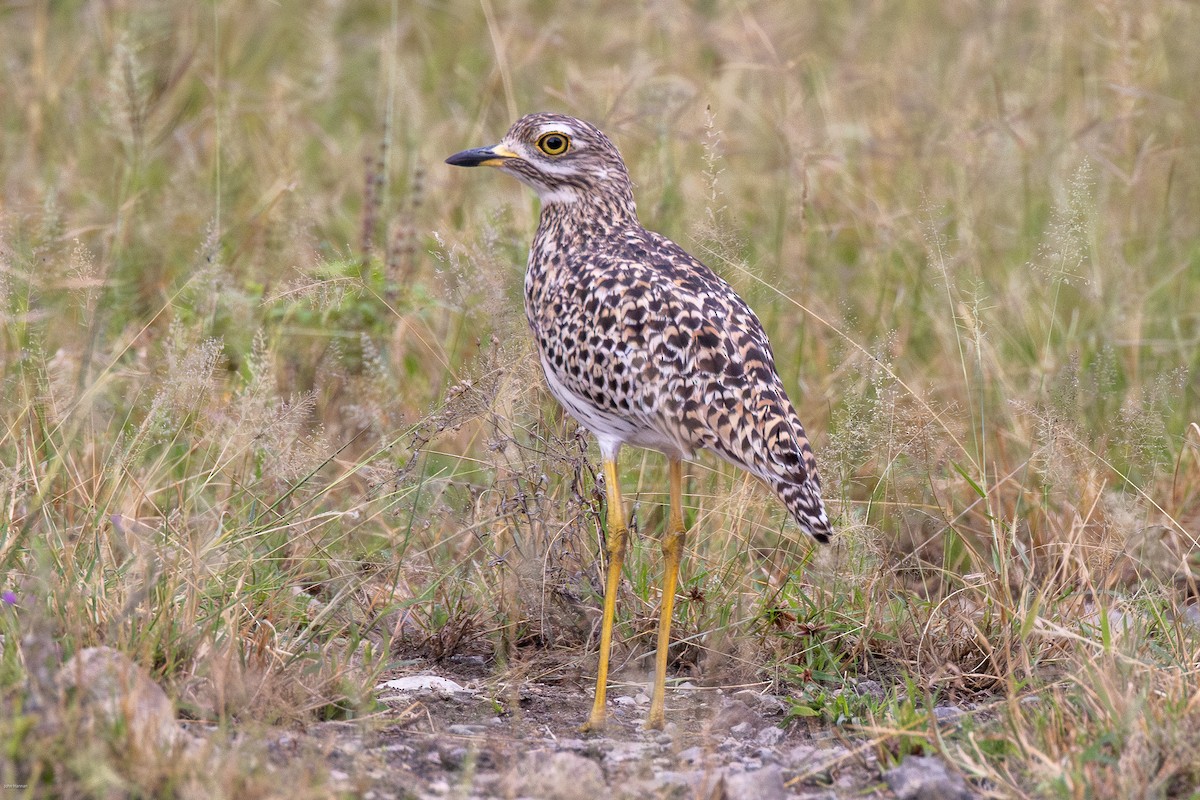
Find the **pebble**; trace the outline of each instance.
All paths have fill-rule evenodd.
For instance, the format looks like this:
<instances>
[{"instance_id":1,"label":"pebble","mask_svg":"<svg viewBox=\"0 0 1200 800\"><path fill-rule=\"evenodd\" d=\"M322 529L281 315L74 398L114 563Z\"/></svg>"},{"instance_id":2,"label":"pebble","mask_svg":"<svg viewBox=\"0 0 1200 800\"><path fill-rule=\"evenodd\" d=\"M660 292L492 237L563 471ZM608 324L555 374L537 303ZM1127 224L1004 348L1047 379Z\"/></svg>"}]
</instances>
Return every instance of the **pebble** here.
<instances>
[{"instance_id":1,"label":"pebble","mask_svg":"<svg viewBox=\"0 0 1200 800\"><path fill-rule=\"evenodd\" d=\"M383 682L375 687L377 691L388 689L403 693L434 694L474 693L453 681L436 675L425 674L408 676Z\"/></svg>"},{"instance_id":2,"label":"pebble","mask_svg":"<svg viewBox=\"0 0 1200 800\"><path fill-rule=\"evenodd\" d=\"M813 766L817 759L818 748L808 745L797 745L789 750L785 756L785 761L791 766L795 768L803 768Z\"/></svg>"},{"instance_id":3,"label":"pebble","mask_svg":"<svg viewBox=\"0 0 1200 800\"><path fill-rule=\"evenodd\" d=\"M750 722L746 721L747 722L741 722L731 727L729 733L740 739L748 738L752 733L754 728Z\"/></svg>"},{"instance_id":4,"label":"pebble","mask_svg":"<svg viewBox=\"0 0 1200 800\"><path fill-rule=\"evenodd\" d=\"M695 772L683 772L665 770L654 772L654 787L661 787L667 785L673 785L692 786L696 785L699 773ZM645 792L650 795L653 790Z\"/></svg>"},{"instance_id":5,"label":"pebble","mask_svg":"<svg viewBox=\"0 0 1200 800\"><path fill-rule=\"evenodd\" d=\"M615 741L604 756L606 762L616 764L628 761L641 759L653 745L638 742L626 741Z\"/></svg>"},{"instance_id":6,"label":"pebble","mask_svg":"<svg viewBox=\"0 0 1200 800\"><path fill-rule=\"evenodd\" d=\"M1182 615L1182 619L1194 628L1200 628L1200 604L1192 603L1185 606Z\"/></svg>"},{"instance_id":7,"label":"pebble","mask_svg":"<svg viewBox=\"0 0 1200 800\"><path fill-rule=\"evenodd\" d=\"M352 756L360 752L363 748L361 741L352 738L348 738L339 742L333 752L348 756Z\"/></svg>"},{"instance_id":8,"label":"pebble","mask_svg":"<svg viewBox=\"0 0 1200 800\"><path fill-rule=\"evenodd\" d=\"M965 713L958 705L952 705L938 706L933 709L934 717L940 722L947 722L954 721Z\"/></svg>"},{"instance_id":9,"label":"pebble","mask_svg":"<svg viewBox=\"0 0 1200 800\"><path fill-rule=\"evenodd\" d=\"M883 777L889 787L895 794L898 800L969 800L974 796L963 778L956 773L950 771L942 760L933 756L907 756L901 764L885 772Z\"/></svg>"},{"instance_id":10,"label":"pebble","mask_svg":"<svg viewBox=\"0 0 1200 800\"><path fill-rule=\"evenodd\" d=\"M486 662L483 656L473 655L467 655L457 654L450 657L450 661L464 666L477 667L481 668L485 666Z\"/></svg>"},{"instance_id":11,"label":"pebble","mask_svg":"<svg viewBox=\"0 0 1200 800\"><path fill-rule=\"evenodd\" d=\"M169 750L191 738L176 722L174 707L164 691L153 679L150 673L121 652L109 647L102 646L82 649L60 667L55 679L59 690L64 696L73 696L87 725L119 726L127 732L127 743L138 757Z\"/></svg>"},{"instance_id":12,"label":"pebble","mask_svg":"<svg viewBox=\"0 0 1200 800\"><path fill-rule=\"evenodd\" d=\"M717 731L729 730L742 723L749 723L756 729L762 725L764 721L760 715L740 700L733 700L726 703L717 713L713 721L713 728Z\"/></svg>"},{"instance_id":13,"label":"pebble","mask_svg":"<svg viewBox=\"0 0 1200 800\"><path fill-rule=\"evenodd\" d=\"M556 746L558 750L565 751L587 751L592 745L591 741L578 738L561 738L556 741Z\"/></svg>"},{"instance_id":14,"label":"pebble","mask_svg":"<svg viewBox=\"0 0 1200 800\"><path fill-rule=\"evenodd\" d=\"M788 793L783 780L782 772L778 766L771 766L760 769L738 773L726 773L724 780L724 792L723 797L727 800L786 800Z\"/></svg>"},{"instance_id":15,"label":"pebble","mask_svg":"<svg viewBox=\"0 0 1200 800\"><path fill-rule=\"evenodd\" d=\"M758 731L754 741L766 747L773 747L783 740L786 736L786 732L781 728L774 726L767 726Z\"/></svg>"},{"instance_id":16,"label":"pebble","mask_svg":"<svg viewBox=\"0 0 1200 800\"><path fill-rule=\"evenodd\" d=\"M777 715L786 713L789 708L789 704L785 698L776 695L764 694L749 689L745 689L733 694L734 699L763 714L770 715Z\"/></svg>"},{"instance_id":17,"label":"pebble","mask_svg":"<svg viewBox=\"0 0 1200 800\"><path fill-rule=\"evenodd\" d=\"M547 756L544 751L529 754L515 771L505 782L503 794L507 796L538 798L542 800L590 800L594 798L605 797L610 794L599 765L587 758L571 753L556 752Z\"/></svg>"},{"instance_id":18,"label":"pebble","mask_svg":"<svg viewBox=\"0 0 1200 800\"><path fill-rule=\"evenodd\" d=\"M441 764L451 770L457 770L461 769L467 757L468 750L464 747L456 747L441 753L440 758Z\"/></svg>"},{"instance_id":19,"label":"pebble","mask_svg":"<svg viewBox=\"0 0 1200 800\"><path fill-rule=\"evenodd\" d=\"M880 702L886 698L886 692L881 682L869 679L866 679L857 681L854 687L854 692L861 697L869 697Z\"/></svg>"}]
</instances>

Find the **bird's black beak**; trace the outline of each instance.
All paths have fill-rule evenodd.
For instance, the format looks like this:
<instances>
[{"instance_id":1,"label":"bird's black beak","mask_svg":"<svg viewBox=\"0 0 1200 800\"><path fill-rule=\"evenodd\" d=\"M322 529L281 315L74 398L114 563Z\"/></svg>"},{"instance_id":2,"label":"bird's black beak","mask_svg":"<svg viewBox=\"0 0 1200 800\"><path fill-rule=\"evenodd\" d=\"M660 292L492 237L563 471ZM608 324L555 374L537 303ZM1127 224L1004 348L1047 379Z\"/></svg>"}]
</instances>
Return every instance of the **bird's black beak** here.
<instances>
[{"instance_id":1,"label":"bird's black beak","mask_svg":"<svg viewBox=\"0 0 1200 800\"><path fill-rule=\"evenodd\" d=\"M510 159L519 158L518 154L502 144L491 147L482 147L466 150L455 154L446 159L447 164L466 167L485 166L500 166Z\"/></svg>"}]
</instances>

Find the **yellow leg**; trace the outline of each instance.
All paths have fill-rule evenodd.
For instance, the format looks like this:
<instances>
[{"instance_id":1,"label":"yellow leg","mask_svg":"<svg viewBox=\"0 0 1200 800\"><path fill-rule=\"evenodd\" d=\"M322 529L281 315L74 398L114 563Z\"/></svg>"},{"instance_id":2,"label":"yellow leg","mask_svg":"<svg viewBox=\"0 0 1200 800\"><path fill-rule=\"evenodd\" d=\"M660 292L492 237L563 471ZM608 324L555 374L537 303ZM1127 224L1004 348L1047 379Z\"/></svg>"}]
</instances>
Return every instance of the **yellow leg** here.
<instances>
[{"instance_id":1,"label":"yellow leg","mask_svg":"<svg viewBox=\"0 0 1200 800\"><path fill-rule=\"evenodd\" d=\"M666 673L673 611L678 573L686 538L682 509L682 467L680 459L670 459L670 503L668 528L662 543L665 560L660 619L658 633L654 689L646 729L662 729L665 721L664 702Z\"/></svg>"},{"instance_id":2,"label":"yellow leg","mask_svg":"<svg viewBox=\"0 0 1200 800\"><path fill-rule=\"evenodd\" d=\"M615 605L623 562L626 540L626 526L616 461L605 459L603 464L606 487L609 519L607 548L609 560L603 609L599 661L594 703L589 719L582 727L583 732L603 729L606 715L606 689Z\"/></svg>"}]
</instances>

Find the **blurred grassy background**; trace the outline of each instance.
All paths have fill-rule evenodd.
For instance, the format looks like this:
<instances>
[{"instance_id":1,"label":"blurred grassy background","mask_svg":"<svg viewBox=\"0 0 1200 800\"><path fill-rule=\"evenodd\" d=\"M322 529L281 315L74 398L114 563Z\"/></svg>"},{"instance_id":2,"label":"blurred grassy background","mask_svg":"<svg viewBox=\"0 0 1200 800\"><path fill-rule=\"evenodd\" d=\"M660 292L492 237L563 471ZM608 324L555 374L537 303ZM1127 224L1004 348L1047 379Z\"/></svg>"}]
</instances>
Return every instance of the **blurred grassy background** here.
<instances>
[{"instance_id":1,"label":"blurred grassy background","mask_svg":"<svg viewBox=\"0 0 1200 800\"><path fill-rule=\"evenodd\" d=\"M1118 797L1195 791L1196 697L1197 372L1200 330L1200 9L1188 2L686 3L513 2L29 2L0 5L0 393L0 580L17 602L2 611L5 778L85 791L115 774L146 792L218 790L269 796L276 786L233 754L223 771L171 759L139 773L117 745L31 724L47 687L30 653L57 663L84 646L111 644L150 668L187 715L229 728L361 714L376 676L399 656L550 658L562 676L590 669L603 520L588 443L543 392L519 304L525 254L536 223L536 199L504 176L444 168L446 154L497 140L519 114L552 109L593 120L619 144L634 177L643 223L680 241L742 291L765 322L786 382L812 434L842 536L836 547L812 553L760 488L710 458L690 467L692 537L679 607L677 671L776 680L796 693L797 714L862 725L888 758L931 746L998 792ZM640 531L620 609L620 646L637 657L651 650L666 472L659 456L628 453L623 475ZM999 722L954 740L941 737L916 698L985 697ZM833 709L836 688L857 677L880 677L898 688L881 707ZM870 731L904 709L907 738Z\"/></svg>"}]
</instances>

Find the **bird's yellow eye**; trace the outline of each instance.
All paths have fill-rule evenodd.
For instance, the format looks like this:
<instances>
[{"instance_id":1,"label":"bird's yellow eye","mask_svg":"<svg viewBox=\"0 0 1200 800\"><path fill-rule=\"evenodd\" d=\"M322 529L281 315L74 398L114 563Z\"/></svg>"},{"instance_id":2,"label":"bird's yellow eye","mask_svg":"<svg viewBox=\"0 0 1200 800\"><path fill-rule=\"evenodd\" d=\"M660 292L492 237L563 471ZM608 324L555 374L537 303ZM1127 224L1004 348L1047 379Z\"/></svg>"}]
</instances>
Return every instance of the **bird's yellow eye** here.
<instances>
[{"instance_id":1,"label":"bird's yellow eye","mask_svg":"<svg viewBox=\"0 0 1200 800\"><path fill-rule=\"evenodd\" d=\"M542 135L537 141L537 145L540 150L548 155L555 156L561 155L566 152L570 144L569 136L561 133L552 132Z\"/></svg>"}]
</instances>

